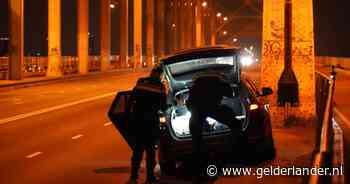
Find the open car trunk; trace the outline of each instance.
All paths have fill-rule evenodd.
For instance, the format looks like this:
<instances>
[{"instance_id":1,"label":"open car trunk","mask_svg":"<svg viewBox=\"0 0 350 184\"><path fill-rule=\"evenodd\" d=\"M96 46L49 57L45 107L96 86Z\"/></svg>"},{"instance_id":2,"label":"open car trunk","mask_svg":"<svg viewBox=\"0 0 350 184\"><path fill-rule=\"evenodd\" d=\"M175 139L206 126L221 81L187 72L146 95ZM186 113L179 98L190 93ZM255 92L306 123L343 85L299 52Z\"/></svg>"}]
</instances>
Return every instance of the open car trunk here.
<instances>
[{"instance_id":1,"label":"open car trunk","mask_svg":"<svg viewBox=\"0 0 350 184\"><path fill-rule=\"evenodd\" d=\"M240 83L240 64L238 51L224 49L220 50L215 50L215 52L208 52L192 53L188 55L180 55L168 58L163 62L165 69L167 79L170 85L170 95L173 99L169 100L174 103L170 110L171 112L169 116L171 127L176 137L183 138L190 137L189 124L191 113L184 104L188 97L188 89L192 86L194 79L203 75L213 74L222 76L223 80L235 86ZM207 124L203 128L204 135L208 135L224 133L230 131L231 122L237 122L237 118L241 123L240 127L244 128L246 126L247 118L246 109L239 96L235 96L232 98L224 98L221 103L221 111L217 117L206 117Z\"/></svg>"},{"instance_id":2,"label":"open car trunk","mask_svg":"<svg viewBox=\"0 0 350 184\"><path fill-rule=\"evenodd\" d=\"M231 131L230 127L239 127L242 131L247 127L248 119L246 110L245 105L239 97L240 96L236 96L232 98L228 98L224 97L221 102L220 107L217 112L213 115L206 118L206 122L203 127L203 136L212 135L226 133ZM185 105L180 105L178 104L171 107L169 116L171 129L176 137L181 138L187 138L191 137L189 127L189 123L191 116L190 112ZM188 97L188 94L178 94L175 96L179 99ZM231 123L239 123L238 125L234 125ZM178 97L182 95L184 97ZM188 92L183 93L189 93Z\"/></svg>"}]
</instances>

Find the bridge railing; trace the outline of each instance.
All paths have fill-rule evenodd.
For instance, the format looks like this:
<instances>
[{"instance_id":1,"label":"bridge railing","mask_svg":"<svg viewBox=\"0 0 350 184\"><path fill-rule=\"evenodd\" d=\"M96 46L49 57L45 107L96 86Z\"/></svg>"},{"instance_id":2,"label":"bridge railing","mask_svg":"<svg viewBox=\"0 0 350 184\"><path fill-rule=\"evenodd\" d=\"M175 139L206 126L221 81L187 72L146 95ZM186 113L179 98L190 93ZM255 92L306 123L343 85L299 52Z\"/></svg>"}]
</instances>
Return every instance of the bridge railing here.
<instances>
[{"instance_id":1,"label":"bridge railing","mask_svg":"<svg viewBox=\"0 0 350 184\"><path fill-rule=\"evenodd\" d=\"M0 57L0 81L1 79L5 79L7 78L8 68L8 58L6 57Z\"/></svg>"},{"instance_id":2,"label":"bridge railing","mask_svg":"<svg viewBox=\"0 0 350 184\"><path fill-rule=\"evenodd\" d=\"M48 66L48 58L41 56L29 56L24 58L24 63L22 68L24 77L32 77L45 76ZM79 61L78 57L74 56L62 56L62 62L61 66L60 66L62 70L64 75L77 74L79 71ZM88 67L89 72L94 72L101 71L101 60L100 56L94 55L96 56L89 56ZM8 61L8 57L0 57L0 80L8 79L8 68L9 70ZM119 55L110 55L110 69L115 69L122 68L121 64L119 61ZM128 61L127 68L134 68L133 58L128 56ZM146 67L145 63L146 57L142 56L142 63L143 63L141 67Z\"/></svg>"},{"instance_id":3,"label":"bridge railing","mask_svg":"<svg viewBox=\"0 0 350 184\"><path fill-rule=\"evenodd\" d=\"M336 67L341 69L350 70L350 58L348 57L337 57L321 56L317 56L315 62L316 60L316 65L323 66L336 66Z\"/></svg>"},{"instance_id":4,"label":"bridge railing","mask_svg":"<svg viewBox=\"0 0 350 184\"><path fill-rule=\"evenodd\" d=\"M47 69L47 58L45 57L25 57L24 60L23 69L22 67L24 77L45 76Z\"/></svg>"},{"instance_id":5,"label":"bridge railing","mask_svg":"<svg viewBox=\"0 0 350 184\"><path fill-rule=\"evenodd\" d=\"M40 56L29 56L24 58L24 63L22 68L24 77L34 77L45 76L48 66L48 58ZM78 57L74 56L62 56L62 63L61 67L64 75L76 74L79 70L79 61ZM89 72L95 72L101 70L101 63L100 56L89 56L89 60L88 67ZM0 80L8 79L8 72L9 68L8 63L8 57L0 57ZM111 55L110 58L110 65L111 65L110 69L116 69L121 67L119 60L119 55ZM129 62L130 64L130 57Z\"/></svg>"},{"instance_id":6,"label":"bridge railing","mask_svg":"<svg viewBox=\"0 0 350 184\"><path fill-rule=\"evenodd\" d=\"M334 107L333 98L335 87L335 72L329 77L322 73L316 72L316 111L318 119L317 120L317 125L315 153L313 161L313 168L329 168L330 170L333 168L340 168L344 163L334 162L336 155L334 151L335 141L334 136L336 131L334 127L337 126L333 119L333 111ZM311 175L309 179L309 184L316 184L333 183L332 181L338 180L337 184L338 183L344 183L344 177L339 175L330 176L328 175Z\"/></svg>"}]
</instances>

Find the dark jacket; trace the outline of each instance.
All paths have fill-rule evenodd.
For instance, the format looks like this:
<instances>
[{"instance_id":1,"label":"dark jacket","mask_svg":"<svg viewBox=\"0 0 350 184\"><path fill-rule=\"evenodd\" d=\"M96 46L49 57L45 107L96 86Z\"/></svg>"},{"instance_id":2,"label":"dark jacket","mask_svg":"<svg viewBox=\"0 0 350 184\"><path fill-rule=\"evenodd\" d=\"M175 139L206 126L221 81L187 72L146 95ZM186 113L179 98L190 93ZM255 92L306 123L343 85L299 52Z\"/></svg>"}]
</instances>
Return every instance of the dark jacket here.
<instances>
[{"instance_id":1,"label":"dark jacket","mask_svg":"<svg viewBox=\"0 0 350 184\"><path fill-rule=\"evenodd\" d=\"M137 84L132 91L131 100L133 118L133 122L136 127L136 135L140 137L157 137L159 133L159 113L158 115L159 110L164 110L165 102L165 90L164 86L159 79L155 78L143 78L138 80Z\"/></svg>"},{"instance_id":2,"label":"dark jacket","mask_svg":"<svg viewBox=\"0 0 350 184\"><path fill-rule=\"evenodd\" d=\"M189 98L187 102L187 105L190 110L196 108L194 109L199 109L202 111L209 111L213 108L216 108L220 103L223 97L223 96L232 97L233 93L232 89L229 84L224 82L219 76L214 75L212 76L206 76L198 78L195 80L193 85L190 89L189 96Z\"/></svg>"}]
</instances>

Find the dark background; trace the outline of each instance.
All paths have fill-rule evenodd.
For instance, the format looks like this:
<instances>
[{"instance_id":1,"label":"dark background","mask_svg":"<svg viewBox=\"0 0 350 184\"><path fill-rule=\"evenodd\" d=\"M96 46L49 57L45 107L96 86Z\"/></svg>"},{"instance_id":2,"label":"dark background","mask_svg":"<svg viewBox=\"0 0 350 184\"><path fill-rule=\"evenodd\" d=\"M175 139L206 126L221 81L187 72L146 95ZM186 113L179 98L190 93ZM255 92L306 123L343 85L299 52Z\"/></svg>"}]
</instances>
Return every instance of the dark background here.
<instances>
[{"instance_id":1,"label":"dark background","mask_svg":"<svg viewBox=\"0 0 350 184\"><path fill-rule=\"evenodd\" d=\"M327 56L350 57L350 50L348 44L350 41L350 25L348 20L350 17L348 7L349 3L348 0L318 0L314 2L315 35L316 51L317 55ZM25 0L25 54L28 55L38 53L42 55L47 55L47 0ZM76 55L76 32L77 28L76 23L76 0L62 0L62 55ZM99 14L100 10L99 5L99 0L89 0L90 6L90 23L89 27L90 33L90 55L99 55ZM111 33L112 54L118 54L119 50L119 46L118 42L119 38L119 9L112 9L112 29ZM0 0L0 37L7 37L8 21L8 0ZM217 6L221 8L223 13L229 14L237 9L245 0L216 0ZM251 0L258 9L262 10L262 0ZM6 51L4 41L0 41L0 54ZM129 8L130 20L132 19L132 0L130 0ZM130 48L132 41L132 20L130 24ZM254 43L259 45L260 41ZM230 30L230 27L225 28Z\"/></svg>"}]
</instances>

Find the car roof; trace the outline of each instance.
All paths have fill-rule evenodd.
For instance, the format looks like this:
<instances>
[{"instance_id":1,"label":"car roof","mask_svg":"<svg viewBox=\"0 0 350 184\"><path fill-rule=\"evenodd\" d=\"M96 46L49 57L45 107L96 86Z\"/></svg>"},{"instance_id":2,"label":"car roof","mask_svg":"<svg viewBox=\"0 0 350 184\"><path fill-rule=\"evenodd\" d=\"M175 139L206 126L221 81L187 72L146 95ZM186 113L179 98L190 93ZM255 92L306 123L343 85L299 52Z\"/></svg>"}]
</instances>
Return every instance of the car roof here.
<instances>
[{"instance_id":1,"label":"car roof","mask_svg":"<svg viewBox=\"0 0 350 184\"><path fill-rule=\"evenodd\" d=\"M188 49L182 50L177 52L173 54L160 59L160 62L166 64L170 64L180 62L180 61L193 59L200 58L210 57L230 55L237 53L241 50L239 47L216 46L215 46L210 46L212 47L205 47Z\"/></svg>"}]
</instances>

